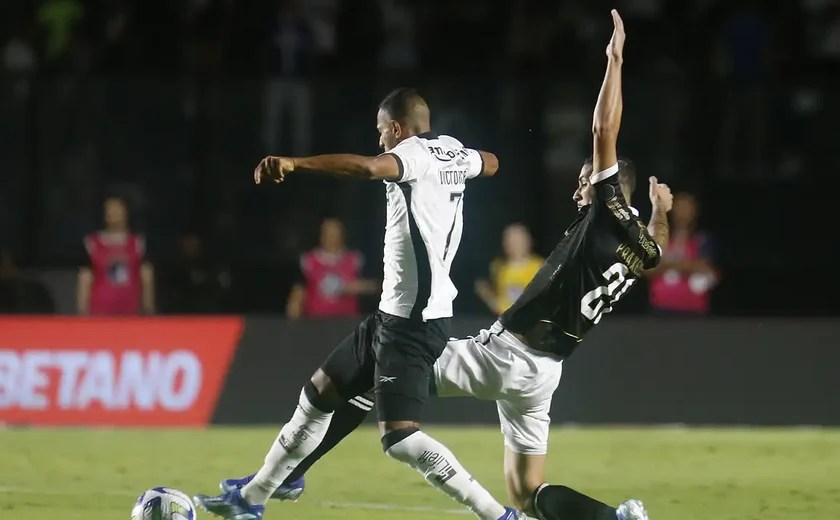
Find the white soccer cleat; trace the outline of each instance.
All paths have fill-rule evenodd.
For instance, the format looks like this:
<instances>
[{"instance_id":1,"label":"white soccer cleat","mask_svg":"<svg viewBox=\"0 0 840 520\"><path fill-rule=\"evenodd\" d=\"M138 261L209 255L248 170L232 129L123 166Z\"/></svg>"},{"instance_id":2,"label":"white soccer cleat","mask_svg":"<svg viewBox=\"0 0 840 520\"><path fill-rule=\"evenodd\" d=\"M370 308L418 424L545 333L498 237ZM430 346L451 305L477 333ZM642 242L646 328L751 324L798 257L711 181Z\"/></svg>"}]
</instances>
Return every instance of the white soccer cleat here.
<instances>
[{"instance_id":1,"label":"white soccer cleat","mask_svg":"<svg viewBox=\"0 0 840 520\"><path fill-rule=\"evenodd\" d=\"M644 507L643 503L639 500L631 499L620 504L616 511L617 520L649 520L648 514Z\"/></svg>"}]
</instances>

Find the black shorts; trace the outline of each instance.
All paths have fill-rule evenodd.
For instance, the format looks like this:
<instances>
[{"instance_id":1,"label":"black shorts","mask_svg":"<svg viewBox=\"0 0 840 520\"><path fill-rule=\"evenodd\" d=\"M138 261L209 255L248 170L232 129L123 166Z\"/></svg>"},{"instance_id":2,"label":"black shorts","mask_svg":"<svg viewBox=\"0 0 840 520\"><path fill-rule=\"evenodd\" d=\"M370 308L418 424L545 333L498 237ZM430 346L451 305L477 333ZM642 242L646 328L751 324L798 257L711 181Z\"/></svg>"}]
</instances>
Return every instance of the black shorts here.
<instances>
[{"instance_id":1,"label":"black shorts","mask_svg":"<svg viewBox=\"0 0 840 520\"><path fill-rule=\"evenodd\" d=\"M420 421L423 406L429 394L430 381L434 363L444 350L449 337L450 319L446 318L431 320L425 322L406 319L378 311L362 321L355 331L342 341L331 354L321 368L330 379L344 401L374 389L375 403L378 421Z\"/></svg>"}]
</instances>

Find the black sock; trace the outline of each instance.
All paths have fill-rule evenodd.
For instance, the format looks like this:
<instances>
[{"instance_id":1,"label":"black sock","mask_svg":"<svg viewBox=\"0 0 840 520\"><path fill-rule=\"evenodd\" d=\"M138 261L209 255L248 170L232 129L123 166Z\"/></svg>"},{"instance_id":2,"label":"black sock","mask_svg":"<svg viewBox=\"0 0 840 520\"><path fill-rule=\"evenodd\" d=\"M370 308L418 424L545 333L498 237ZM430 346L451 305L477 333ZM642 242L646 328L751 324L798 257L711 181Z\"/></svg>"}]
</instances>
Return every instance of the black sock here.
<instances>
[{"instance_id":1,"label":"black sock","mask_svg":"<svg viewBox=\"0 0 840 520\"><path fill-rule=\"evenodd\" d=\"M284 485L300 479L318 460L358 427L364 420L370 411L373 401L373 395L371 393L354 398L335 410L327 431L323 439L316 449L299 464L285 480Z\"/></svg>"},{"instance_id":2,"label":"black sock","mask_svg":"<svg viewBox=\"0 0 840 520\"><path fill-rule=\"evenodd\" d=\"M550 485L541 487L536 493L534 499L536 512L540 520L616 520L616 509L565 486L558 486Z\"/></svg>"}]
</instances>

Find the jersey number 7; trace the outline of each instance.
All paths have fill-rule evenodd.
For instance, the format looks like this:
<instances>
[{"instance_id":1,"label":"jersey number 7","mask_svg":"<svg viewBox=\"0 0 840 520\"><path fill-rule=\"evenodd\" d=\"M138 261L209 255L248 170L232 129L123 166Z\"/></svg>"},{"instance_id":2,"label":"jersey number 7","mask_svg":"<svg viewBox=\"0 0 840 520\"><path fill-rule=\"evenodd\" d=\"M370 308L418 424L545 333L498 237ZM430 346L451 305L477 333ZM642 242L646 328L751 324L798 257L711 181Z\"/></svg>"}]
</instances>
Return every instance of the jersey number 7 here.
<instances>
[{"instance_id":1,"label":"jersey number 7","mask_svg":"<svg viewBox=\"0 0 840 520\"><path fill-rule=\"evenodd\" d=\"M447 236L444 250L443 259L445 261L448 253L451 241L452 236L457 220L457 218L463 196L463 192L450 192L450 202L454 202L456 204L455 211L452 224L448 233Z\"/></svg>"},{"instance_id":2,"label":"jersey number 7","mask_svg":"<svg viewBox=\"0 0 840 520\"><path fill-rule=\"evenodd\" d=\"M584 295L581 301L581 313L595 324L597 324L605 313L611 312L613 304L618 301L625 292L635 283L636 279L627 277L629 270L627 266L620 262L614 264L601 274L608 284L604 286L600 286Z\"/></svg>"}]
</instances>

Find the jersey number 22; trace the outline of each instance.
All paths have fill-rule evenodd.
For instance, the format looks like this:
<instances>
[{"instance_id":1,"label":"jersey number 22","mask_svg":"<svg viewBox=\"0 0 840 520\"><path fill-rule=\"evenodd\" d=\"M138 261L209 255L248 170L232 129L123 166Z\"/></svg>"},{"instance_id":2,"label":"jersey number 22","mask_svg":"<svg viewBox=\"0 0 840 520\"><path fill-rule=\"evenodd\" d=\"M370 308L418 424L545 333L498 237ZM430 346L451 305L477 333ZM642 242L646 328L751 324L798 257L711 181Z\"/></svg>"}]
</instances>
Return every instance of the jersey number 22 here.
<instances>
[{"instance_id":1,"label":"jersey number 22","mask_svg":"<svg viewBox=\"0 0 840 520\"><path fill-rule=\"evenodd\" d=\"M628 279L629 268L621 262L614 264L601 274L608 284L600 286L585 294L581 302L581 313L596 324L600 321L604 313L609 313L612 309L612 304L618 301L621 297L633 284L636 280L632 278Z\"/></svg>"}]
</instances>

